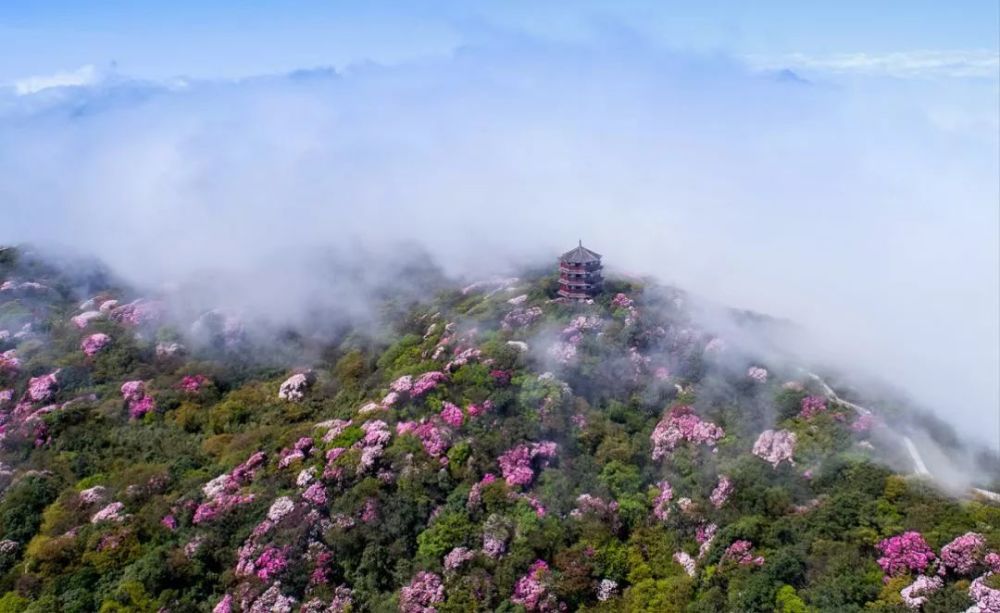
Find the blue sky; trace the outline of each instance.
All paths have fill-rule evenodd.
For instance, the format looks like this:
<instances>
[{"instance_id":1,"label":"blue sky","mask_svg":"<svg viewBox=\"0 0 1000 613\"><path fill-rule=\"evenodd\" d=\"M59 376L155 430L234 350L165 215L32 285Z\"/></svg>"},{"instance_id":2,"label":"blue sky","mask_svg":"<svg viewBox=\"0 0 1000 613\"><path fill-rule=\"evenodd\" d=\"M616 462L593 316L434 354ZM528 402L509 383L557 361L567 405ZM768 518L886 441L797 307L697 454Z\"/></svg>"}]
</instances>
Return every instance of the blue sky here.
<instances>
[{"instance_id":1,"label":"blue sky","mask_svg":"<svg viewBox=\"0 0 1000 613\"><path fill-rule=\"evenodd\" d=\"M498 30L513 30L552 40L581 40L600 32L618 28L636 31L654 44L677 49L777 58L796 53L815 58L838 54L881 54L938 51L996 51L997 45L998 2L990 1L939 2L926 0L810 2L763 2L719 1L672 3L621 1L508 2L454 1L387 2L378 0L352 3L317 0L162 1L96 0L6 0L0 4L0 83L92 65L103 68L115 63L120 71L139 78L162 79L173 77L228 78L366 61L393 63L449 52L457 47L485 39Z\"/></svg>"}]
</instances>

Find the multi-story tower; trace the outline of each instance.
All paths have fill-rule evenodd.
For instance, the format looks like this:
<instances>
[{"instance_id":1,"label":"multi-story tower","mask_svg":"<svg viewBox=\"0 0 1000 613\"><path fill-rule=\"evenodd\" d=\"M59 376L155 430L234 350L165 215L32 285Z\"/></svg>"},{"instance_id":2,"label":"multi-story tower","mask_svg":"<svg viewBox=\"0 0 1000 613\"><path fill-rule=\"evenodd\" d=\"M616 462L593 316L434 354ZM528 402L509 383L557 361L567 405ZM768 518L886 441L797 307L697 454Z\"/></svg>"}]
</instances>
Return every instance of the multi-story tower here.
<instances>
[{"instance_id":1,"label":"multi-story tower","mask_svg":"<svg viewBox=\"0 0 1000 613\"><path fill-rule=\"evenodd\" d=\"M601 255L582 246L582 240L577 247L561 255L559 260L560 286L558 293L561 297L572 300L584 300L592 298L600 292L603 284Z\"/></svg>"}]
</instances>

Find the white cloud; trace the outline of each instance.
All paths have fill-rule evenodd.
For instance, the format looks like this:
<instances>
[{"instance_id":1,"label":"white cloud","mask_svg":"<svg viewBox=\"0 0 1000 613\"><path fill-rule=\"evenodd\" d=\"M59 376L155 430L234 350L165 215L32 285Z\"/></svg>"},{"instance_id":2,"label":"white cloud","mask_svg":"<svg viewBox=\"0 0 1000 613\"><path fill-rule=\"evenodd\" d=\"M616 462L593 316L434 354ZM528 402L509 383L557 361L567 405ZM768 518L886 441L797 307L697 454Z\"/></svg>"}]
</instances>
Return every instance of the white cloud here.
<instances>
[{"instance_id":1,"label":"white cloud","mask_svg":"<svg viewBox=\"0 0 1000 613\"><path fill-rule=\"evenodd\" d=\"M59 72L53 74L33 76L20 79L13 83L17 95L31 95L50 88L94 85L100 80L100 73L94 65L85 65L75 70Z\"/></svg>"},{"instance_id":2,"label":"white cloud","mask_svg":"<svg viewBox=\"0 0 1000 613\"><path fill-rule=\"evenodd\" d=\"M809 71L903 78L991 78L996 79L1000 70L1000 55L994 50L922 50L879 54L873 53L841 53L822 55L813 55L798 53L774 56L751 55L745 57L750 65L758 69L773 70L788 68Z\"/></svg>"}]
</instances>

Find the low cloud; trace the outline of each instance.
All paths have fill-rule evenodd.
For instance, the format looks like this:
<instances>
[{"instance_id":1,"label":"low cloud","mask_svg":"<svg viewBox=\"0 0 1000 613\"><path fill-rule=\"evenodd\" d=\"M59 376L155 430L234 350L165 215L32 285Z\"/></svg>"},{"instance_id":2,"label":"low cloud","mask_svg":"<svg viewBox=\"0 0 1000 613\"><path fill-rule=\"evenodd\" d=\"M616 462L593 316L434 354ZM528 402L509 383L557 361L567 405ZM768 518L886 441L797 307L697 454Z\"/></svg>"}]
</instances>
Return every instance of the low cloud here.
<instances>
[{"instance_id":1,"label":"low cloud","mask_svg":"<svg viewBox=\"0 0 1000 613\"><path fill-rule=\"evenodd\" d=\"M834 66L817 64L808 82L776 76L734 58L666 52L620 34L612 41L573 45L516 37L461 49L452 56L392 66L360 65L343 71L317 70L231 82L191 82L179 87L116 79L53 94L54 90L0 99L0 241L64 245L102 258L128 279L143 285L184 284L213 275L239 285L222 296L244 309L280 319L352 303L350 274L318 264L325 249L350 256L350 270L365 270L366 260L405 265L428 254L451 275L479 276L549 260L581 237L619 271L651 275L713 300L789 318L814 335L816 351L904 388L967 435L993 443L998 432L998 288L996 79L962 79L949 83L895 79L837 80ZM389 280L395 268L383 265L368 274Z\"/></svg>"}]
</instances>

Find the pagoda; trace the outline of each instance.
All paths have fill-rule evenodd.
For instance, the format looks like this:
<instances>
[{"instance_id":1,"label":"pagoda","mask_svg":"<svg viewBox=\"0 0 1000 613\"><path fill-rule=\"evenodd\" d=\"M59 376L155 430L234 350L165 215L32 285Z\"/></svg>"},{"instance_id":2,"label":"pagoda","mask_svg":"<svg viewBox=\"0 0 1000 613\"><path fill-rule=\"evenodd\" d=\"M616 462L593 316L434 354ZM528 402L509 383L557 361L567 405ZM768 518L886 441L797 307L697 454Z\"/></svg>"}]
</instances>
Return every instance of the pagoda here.
<instances>
[{"instance_id":1,"label":"pagoda","mask_svg":"<svg viewBox=\"0 0 1000 613\"><path fill-rule=\"evenodd\" d=\"M582 239L577 247L561 255L559 259L559 281L560 287L558 293L562 298L580 301L591 299L602 290L603 281L602 272L601 255L582 246Z\"/></svg>"}]
</instances>

